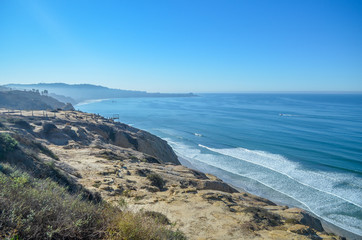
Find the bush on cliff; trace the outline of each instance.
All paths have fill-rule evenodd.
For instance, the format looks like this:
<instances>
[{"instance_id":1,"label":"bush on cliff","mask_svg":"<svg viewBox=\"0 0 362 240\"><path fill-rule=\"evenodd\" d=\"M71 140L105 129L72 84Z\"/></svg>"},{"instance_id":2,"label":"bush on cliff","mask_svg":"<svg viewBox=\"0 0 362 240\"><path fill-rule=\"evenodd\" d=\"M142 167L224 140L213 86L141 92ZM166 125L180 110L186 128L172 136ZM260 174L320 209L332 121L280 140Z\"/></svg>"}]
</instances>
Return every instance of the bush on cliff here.
<instances>
[{"instance_id":1,"label":"bush on cliff","mask_svg":"<svg viewBox=\"0 0 362 240\"><path fill-rule=\"evenodd\" d=\"M246 207L244 210L245 213L249 213L251 216L251 220L243 224L242 227L252 231L257 231L259 230L268 229L269 227L273 227L278 226L282 224L281 218L278 214L270 212L267 210L263 208L259 207Z\"/></svg>"},{"instance_id":2,"label":"bush on cliff","mask_svg":"<svg viewBox=\"0 0 362 240\"><path fill-rule=\"evenodd\" d=\"M8 134L4 133L0 133L0 158L4 157L4 156L6 153L14 151L17 147L18 146L18 142Z\"/></svg>"},{"instance_id":3,"label":"bush on cliff","mask_svg":"<svg viewBox=\"0 0 362 240\"><path fill-rule=\"evenodd\" d=\"M147 175L147 179L151 182L152 185L157 187L161 190L162 190L165 184L165 182L160 175L159 175L155 173L152 173Z\"/></svg>"},{"instance_id":4,"label":"bush on cliff","mask_svg":"<svg viewBox=\"0 0 362 240\"><path fill-rule=\"evenodd\" d=\"M163 214L159 212L151 211L146 211L142 213L144 214L142 215L150 217L154 219L158 222L162 224L167 225L171 224L170 220Z\"/></svg>"},{"instance_id":5,"label":"bush on cliff","mask_svg":"<svg viewBox=\"0 0 362 240\"><path fill-rule=\"evenodd\" d=\"M32 130L33 128L28 122L22 119L13 119L12 122L19 127L27 130ZM11 121L11 119L8 120Z\"/></svg>"}]
</instances>

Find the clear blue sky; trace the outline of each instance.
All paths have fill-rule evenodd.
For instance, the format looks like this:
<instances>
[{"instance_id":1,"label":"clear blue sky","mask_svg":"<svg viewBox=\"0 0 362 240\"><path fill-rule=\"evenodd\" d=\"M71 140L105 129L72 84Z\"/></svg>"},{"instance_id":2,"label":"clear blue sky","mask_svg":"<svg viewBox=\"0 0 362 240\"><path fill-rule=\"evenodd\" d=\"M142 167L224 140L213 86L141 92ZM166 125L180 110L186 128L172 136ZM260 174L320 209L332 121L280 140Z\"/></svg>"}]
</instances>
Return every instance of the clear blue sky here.
<instances>
[{"instance_id":1,"label":"clear blue sky","mask_svg":"<svg viewBox=\"0 0 362 240\"><path fill-rule=\"evenodd\" d=\"M13 83L61 82L70 83L89 83L124 89L143 90L154 92L224 92L251 91L362 91L362 0L337 1L329 0L288 0L282 1L272 0L235 0L171 0L167 1L107 0L98 1L80 0L51 0L47 1L25 0L0 0L0 84Z\"/></svg>"}]
</instances>

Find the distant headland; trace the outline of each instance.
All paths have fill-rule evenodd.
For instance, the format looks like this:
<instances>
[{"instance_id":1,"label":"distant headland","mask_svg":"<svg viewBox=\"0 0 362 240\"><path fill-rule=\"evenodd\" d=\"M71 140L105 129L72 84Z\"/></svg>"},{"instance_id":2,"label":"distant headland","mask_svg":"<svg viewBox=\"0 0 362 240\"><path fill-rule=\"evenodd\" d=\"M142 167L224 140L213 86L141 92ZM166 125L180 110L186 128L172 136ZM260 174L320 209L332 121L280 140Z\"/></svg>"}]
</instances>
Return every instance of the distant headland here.
<instances>
[{"instance_id":1,"label":"distant headland","mask_svg":"<svg viewBox=\"0 0 362 240\"><path fill-rule=\"evenodd\" d=\"M149 93L145 91L138 91L115 89L97 85L85 84L76 84L54 83L39 83L37 84L9 84L2 86L0 90L5 88L16 90L31 90L43 92L43 91L47 91L48 94L59 101L74 104L90 100L116 98L143 97L193 97L197 95L190 93Z\"/></svg>"}]
</instances>

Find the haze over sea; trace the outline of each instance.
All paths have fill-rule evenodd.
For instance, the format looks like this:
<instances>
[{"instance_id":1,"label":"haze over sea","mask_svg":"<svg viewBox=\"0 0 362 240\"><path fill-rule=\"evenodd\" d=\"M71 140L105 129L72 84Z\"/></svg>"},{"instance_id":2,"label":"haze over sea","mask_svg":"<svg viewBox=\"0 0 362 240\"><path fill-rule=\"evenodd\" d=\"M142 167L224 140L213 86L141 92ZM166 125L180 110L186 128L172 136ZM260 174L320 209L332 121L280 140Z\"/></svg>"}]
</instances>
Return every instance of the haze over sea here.
<instances>
[{"instance_id":1,"label":"haze over sea","mask_svg":"<svg viewBox=\"0 0 362 240\"><path fill-rule=\"evenodd\" d=\"M265 197L275 202L305 209L333 224L362 236L362 94L200 94L199 97L181 98L133 98L113 99L77 105L76 108L88 112L98 113L108 118L116 114L120 114L120 121L148 131L168 141L184 164L216 175L222 179L253 194Z\"/></svg>"}]
</instances>

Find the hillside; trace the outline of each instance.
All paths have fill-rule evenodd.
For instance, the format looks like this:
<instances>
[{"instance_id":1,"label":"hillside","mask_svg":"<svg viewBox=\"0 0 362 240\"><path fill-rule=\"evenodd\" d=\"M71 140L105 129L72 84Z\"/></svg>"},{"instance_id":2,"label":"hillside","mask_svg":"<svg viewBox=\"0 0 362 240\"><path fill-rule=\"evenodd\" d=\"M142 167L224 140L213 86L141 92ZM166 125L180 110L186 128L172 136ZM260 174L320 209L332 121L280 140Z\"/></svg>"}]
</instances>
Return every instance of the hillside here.
<instances>
[{"instance_id":1,"label":"hillside","mask_svg":"<svg viewBox=\"0 0 362 240\"><path fill-rule=\"evenodd\" d=\"M147 239L182 240L186 239L184 235L172 226L169 219L161 213L149 211L139 211L135 212L128 208L126 201L108 202L104 201L98 191L84 187L82 171L66 162L76 156L73 150L83 152L85 149L93 160L93 154L99 155L98 160L105 160L109 157L116 156L122 148L118 148L116 154L101 155L103 151L113 144L125 145L124 154L133 161L147 161L151 162L174 161L178 162L170 147L160 139L147 133L121 125L114 127L106 123L97 124L97 116L89 116L88 125L75 119L75 115L69 112L57 112L57 118L47 117L42 117L42 111L24 112L22 116L2 111L0 118L0 239L23 239L98 239L113 240L132 239L136 240ZM53 151L51 147L59 147L63 153L71 153L64 158ZM90 161L81 158L76 161L85 163L90 167L94 167ZM159 149L148 149L149 144L158 144ZM79 128L74 132L73 124ZM137 133L141 135L136 138ZM97 170L102 171L103 167Z\"/></svg>"},{"instance_id":2,"label":"hillside","mask_svg":"<svg viewBox=\"0 0 362 240\"><path fill-rule=\"evenodd\" d=\"M135 228L141 229L145 234L138 238L114 236L106 239L186 239L177 229L181 230L190 239L341 239L341 238L325 232L319 220L300 209L276 205L270 201L236 189L212 175L193 170L180 165L175 154L165 141L147 132L91 114L74 111L61 111L50 117L44 117L40 111L32 113L24 111L21 116L5 111L0 112L1 131L8 134L19 143L20 148L5 148L7 152L15 151L0 160L3 170L16 167L39 175L33 177L51 177L62 185L68 185L77 192L99 202L102 198L106 203L121 209L123 222L117 227L126 227L131 233ZM167 235L160 235L153 237L144 229L145 225L157 226L157 235L169 228ZM6 170L4 174L10 179L12 170ZM155 223L150 223L149 217L157 219ZM109 228L109 218L104 225ZM62 174L56 174L51 168ZM119 229L111 230L118 233ZM27 231L21 228L19 232ZM130 222L128 226L124 221ZM112 212L118 212L117 208ZM66 201L70 201L67 196Z\"/></svg>"},{"instance_id":3,"label":"hillside","mask_svg":"<svg viewBox=\"0 0 362 240\"><path fill-rule=\"evenodd\" d=\"M68 110L72 110L74 108L68 104L68 105L55 99L51 97L46 95L42 95L38 92L34 91L26 91L14 90L12 91L0 91L0 108L4 108L22 110L47 110L62 109L66 107Z\"/></svg>"},{"instance_id":4,"label":"hillside","mask_svg":"<svg viewBox=\"0 0 362 240\"><path fill-rule=\"evenodd\" d=\"M88 84L76 84L72 85L61 83L40 83L38 84L9 84L4 86L14 89L25 90L37 89L40 91L48 90L49 94L60 101L64 101L65 99L73 104L74 104L88 100L100 99L117 98L140 97L191 97L196 95L191 93L187 94L156 93L150 93L143 91L133 91L127 90L115 89L99 86Z\"/></svg>"}]
</instances>

